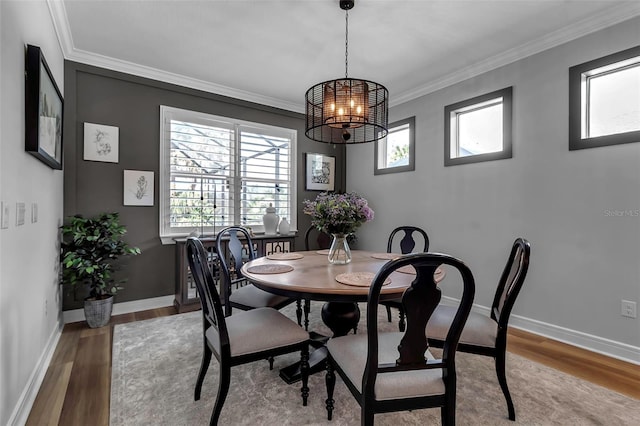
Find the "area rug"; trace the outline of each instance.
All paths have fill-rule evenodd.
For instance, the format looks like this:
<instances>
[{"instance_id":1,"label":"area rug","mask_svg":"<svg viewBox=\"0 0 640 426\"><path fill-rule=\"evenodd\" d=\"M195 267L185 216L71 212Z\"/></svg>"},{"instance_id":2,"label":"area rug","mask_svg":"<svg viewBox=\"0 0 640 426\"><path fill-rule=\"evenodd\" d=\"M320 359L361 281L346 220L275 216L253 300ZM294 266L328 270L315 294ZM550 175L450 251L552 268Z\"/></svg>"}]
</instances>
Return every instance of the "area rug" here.
<instances>
[{"instance_id":1,"label":"area rug","mask_svg":"<svg viewBox=\"0 0 640 426\"><path fill-rule=\"evenodd\" d=\"M208 425L218 387L218 365L214 358L205 379L200 402L193 400L194 385L201 359L202 343L202 321L200 311L131 323L116 325L114 330L110 416L111 426L138 425ZM508 421L506 405L495 375L493 360L485 357L459 353L457 360L458 380L457 423L461 425L637 425L640 418L640 401L628 397L509 353L507 361L508 380L516 409L517 422ZM276 357L274 368L271 372L266 360L232 368L231 387L220 418L219 425L360 425L360 408L338 376L336 385L334 418L327 422L324 404L326 393L323 373L313 375L309 381L310 390L309 405L302 407L299 383L288 385L279 378L277 370L299 359L299 354ZM407 412L377 414L375 420L377 425L440 425L440 409L424 409ZM328 333L320 318L321 303L312 303L311 330ZM396 330L397 322L387 323L385 311L379 312L379 324L383 329ZM295 319L294 306L282 310ZM364 323L360 323L359 333L364 332Z\"/></svg>"}]
</instances>

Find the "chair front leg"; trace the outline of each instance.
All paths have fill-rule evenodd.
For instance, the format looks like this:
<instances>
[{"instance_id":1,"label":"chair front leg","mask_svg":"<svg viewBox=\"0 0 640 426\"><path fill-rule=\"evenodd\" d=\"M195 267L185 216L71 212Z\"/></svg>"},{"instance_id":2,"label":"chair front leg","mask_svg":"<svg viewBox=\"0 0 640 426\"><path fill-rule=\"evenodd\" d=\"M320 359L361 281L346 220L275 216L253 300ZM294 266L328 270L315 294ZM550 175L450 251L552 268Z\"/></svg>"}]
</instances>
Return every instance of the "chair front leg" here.
<instances>
[{"instance_id":1,"label":"chair front leg","mask_svg":"<svg viewBox=\"0 0 640 426\"><path fill-rule=\"evenodd\" d=\"M307 402L309 393L308 380L310 366L309 365L309 349L308 344L304 346L301 352L301 362L300 366L302 386L301 391L303 402L303 406L307 406Z\"/></svg>"},{"instance_id":2,"label":"chair front leg","mask_svg":"<svg viewBox=\"0 0 640 426\"><path fill-rule=\"evenodd\" d=\"M297 322L299 326L302 326L302 306L301 301L302 300L298 299L296 301L296 312Z\"/></svg>"},{"instance_id":3,"label":"chair front leg","mask_svg":"<svg viewBox=\"0 0 640 426\"><path fill-rule=\"evenodd\" d=\"M327 415L327 420L332 420L332 414L334 407L334 401L333 397L335 385L335 375L333 367L330 360L327 357L326 364L326 374L325 378L327 393L326 405Z\"/></svg>"},{"instance_id":4,"label":"chair front leg","mask_svg":"<svg viewBox=\"0 0 640 426\"><path fill-rule=\"evenodd\" d=\"M304 304L304 325L305 331L308 331L309 320L310 306L310 301L309 299L305 299Z\"/></svg>"},{"instance_id":5,"label":"chair front leg","mask_svg":"<svg viewBox=\"0 0 640 426\"><path fill-rule=\"evenodd\" d=\"M227 396L230 384L230 367L223 368L221 361L220 370L219 385L218 389L218 393L210 421L210 426L217 426L220 415L225 401Z\"/></svg>"}]
</instances>

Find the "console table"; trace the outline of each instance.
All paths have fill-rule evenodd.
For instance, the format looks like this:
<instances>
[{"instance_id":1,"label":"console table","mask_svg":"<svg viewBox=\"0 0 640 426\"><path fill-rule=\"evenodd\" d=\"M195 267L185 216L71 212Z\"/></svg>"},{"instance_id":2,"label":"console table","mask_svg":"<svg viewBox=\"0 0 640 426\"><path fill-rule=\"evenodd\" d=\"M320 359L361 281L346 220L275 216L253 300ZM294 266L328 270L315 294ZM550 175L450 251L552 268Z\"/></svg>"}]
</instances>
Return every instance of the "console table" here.
<instances>
[{"instance_id":1,"label":"console table","mask_svg":"<svg viewBox=\"0 0 640 426\"><path fill-rule=\"evenodd\" d=\"M200 309L200 301L197 292L196 287L191 275L188 264L186 250L186 244L187 238L176 238L175 243L175 296L174 305L179 313L196 310ZM291 252L295 251L295 233L287 235L268 235L260 234L252 236L252 240L256 257L262 257L274 253L278 253ZM202 237L200 239L207 251L210 264L218 263L218 253L216 253L216 237ZM216 282L218 281L219 276L215 276Z\"/></svg>"}]
</instances>

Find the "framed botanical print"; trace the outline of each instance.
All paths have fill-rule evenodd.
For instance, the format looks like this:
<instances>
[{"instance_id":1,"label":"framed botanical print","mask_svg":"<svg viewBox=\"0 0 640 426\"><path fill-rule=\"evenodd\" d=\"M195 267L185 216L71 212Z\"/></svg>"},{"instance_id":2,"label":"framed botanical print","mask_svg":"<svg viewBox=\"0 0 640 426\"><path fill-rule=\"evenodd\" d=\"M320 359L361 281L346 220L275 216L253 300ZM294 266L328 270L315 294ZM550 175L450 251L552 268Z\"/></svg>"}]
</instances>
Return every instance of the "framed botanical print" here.
<instances>
[{"instance_id":1,"label":"framed botanical print","mask_svg":"<svg viewBox=\"0 0 640 426\"><path fill-rule=\"evenodd\" d=\"M306 153L306 171L305 190L328 191L334 191L335 187L335 157L314 153Z\"/></svg>"}]
</instances>

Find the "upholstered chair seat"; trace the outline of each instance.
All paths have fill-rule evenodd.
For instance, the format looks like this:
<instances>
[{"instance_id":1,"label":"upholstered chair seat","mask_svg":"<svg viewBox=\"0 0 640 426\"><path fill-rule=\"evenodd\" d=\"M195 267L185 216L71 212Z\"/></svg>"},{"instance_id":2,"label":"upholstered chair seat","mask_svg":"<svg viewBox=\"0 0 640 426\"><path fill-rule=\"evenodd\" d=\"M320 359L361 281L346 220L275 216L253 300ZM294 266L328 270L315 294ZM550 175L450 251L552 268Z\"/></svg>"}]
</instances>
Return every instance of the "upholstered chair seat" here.
<instances>
[{"instance_id":1,"label":"upholstered chair seat","mask_svg":"<svg viewBox=\"0 0 640 426\"><path fill-rule=\"evenodd\" d=\"M376 400L385 400L437 395L445 394L445 386L442 376L442 371L438 369L427 370L403 371L378 375L375 386ZM367 351L367 334L356 334L331 339L327 342L327 347L333 358L340 366L358 391L362 393L362 379L366 365ZM398 354L397 348L404 334L400 332L379 334L378 347L378 358L380 364L395 364ZM434 360L433 355L427 350L424 355L427 360Z\"/></svg>"},{"instance_id":2,"label":"upholstered chair seat","mask_svg":"<svg viewBox=\"0 0 640 426\"><path fill-rule=\"evenodd\" d=\"M277 307L286 305L292 302L290 298L273 294L260 289L251 284L247 284L234 290L229 297L230 305L236 307L242 307L246 309L261 307Z\"/></svg>"},{"instance_id":3,"label":"upholstered chair seat","mask_svg":"<svg viewBox=\"0 0 640 426\"><path fill-rule=\"evenodd\" d=\"M471 311L461 335L459 343L491 348L495 348L498 329L498 323L490 317ZM432 315L427 326L427 337L444 341L456 312L456 308L451 306L439 305Z\"/></svg>"}]
</instances>

